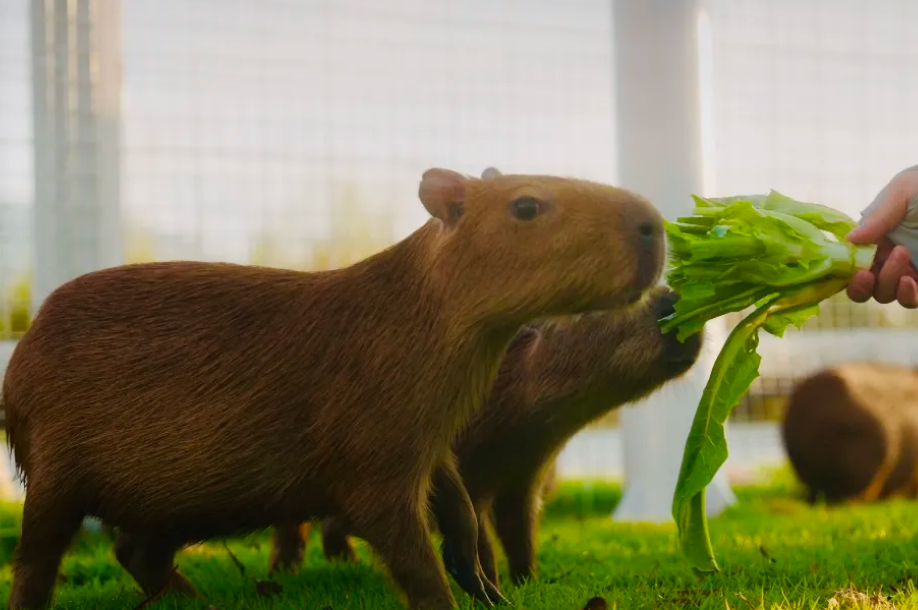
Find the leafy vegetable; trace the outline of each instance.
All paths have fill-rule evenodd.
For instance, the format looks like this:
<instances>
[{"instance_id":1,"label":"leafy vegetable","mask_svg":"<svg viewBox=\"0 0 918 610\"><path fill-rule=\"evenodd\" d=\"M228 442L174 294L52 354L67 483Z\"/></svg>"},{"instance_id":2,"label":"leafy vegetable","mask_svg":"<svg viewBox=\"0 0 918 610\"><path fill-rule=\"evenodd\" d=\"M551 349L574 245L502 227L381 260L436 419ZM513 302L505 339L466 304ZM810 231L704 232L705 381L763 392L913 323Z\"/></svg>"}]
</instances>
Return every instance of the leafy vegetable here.
<instances>
[{"instance_id":1,"label":"leafy vegetable","mask_svg":"<svg viewBox=\"0 0 918 610\"><path fill-rule=\"evenodd\" d=\"M819 303L844 289L857 269L871 267L876 246L854 246L843 239L857 225L850 217L829 207L796 201L772 190L769 194L711 199L693 196L696 204L693 215L665 223L670 245L671 266L666 275L669 285L681 296L672 315L659 321L663 332L676 331L680 342L700 331L708 320L751 307L755 309L732 330L715 362L698 408L687 440L673 502L673 515L679 531L680 544L695 572L720 571L711 547L705 512L705 488L729 455L723 429L728 415L759 374L758 335L760 328L780 338L790 324L799 328L806 320L819 313Z\"/></svg>"}]
</instances>

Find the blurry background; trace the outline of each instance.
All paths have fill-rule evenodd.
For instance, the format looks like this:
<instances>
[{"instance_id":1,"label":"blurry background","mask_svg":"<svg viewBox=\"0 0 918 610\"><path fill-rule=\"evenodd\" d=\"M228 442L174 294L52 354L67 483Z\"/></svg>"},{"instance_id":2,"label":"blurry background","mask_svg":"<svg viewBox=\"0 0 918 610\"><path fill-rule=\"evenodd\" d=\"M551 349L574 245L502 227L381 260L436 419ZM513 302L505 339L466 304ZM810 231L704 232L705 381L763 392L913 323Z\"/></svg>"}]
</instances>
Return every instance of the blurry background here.
<instances>
[{"instance_id":1,"label":"blurry background","mask_svg":"<svg viewBox=\"0 0 918 610\"><path fill-rule=\"evenodd\" d=\"M36 20L29 0L0 0L0 340L13 341L27 326L34 303L60 282L91 268L116 262L173 259L227 260L306 269L331 268L350 264L406 236L427 218L415 195L419 178L427 167L442 166L473 174L492 164L507 172L562 174L615 183L617 157L611 0L388 0L185 0L37 0ZM708 0L701 44L706 195L731 195L776 189L794 198L828 204L856 217L895 172L918 162L918 5L912 0ZM729 466L736 471L784 462L775 422L792 380L831 362L863 358L912 363L918 355L918 314L894 306L852 305L841 296L824 306L821 317L781 340L762 336L762 376L732 417ZM561 458L562 475L618 477L622 470L615 416L576 437Z\"/></svg>"}]
</instances>

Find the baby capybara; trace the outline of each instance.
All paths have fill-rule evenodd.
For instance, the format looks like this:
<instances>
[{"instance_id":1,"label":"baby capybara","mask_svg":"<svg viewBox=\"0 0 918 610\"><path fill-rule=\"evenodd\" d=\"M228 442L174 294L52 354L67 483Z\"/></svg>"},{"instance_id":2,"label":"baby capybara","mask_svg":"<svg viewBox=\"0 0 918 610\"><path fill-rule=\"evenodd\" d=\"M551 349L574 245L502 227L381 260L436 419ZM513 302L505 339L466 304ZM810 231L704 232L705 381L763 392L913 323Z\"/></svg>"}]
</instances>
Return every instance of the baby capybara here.
<instances>
[{"instance_id":1,"label":"baby capybara","mask_svg":"<svg viewBox=\"0 0 918 610\"><path fill-rule=\"evenodd\" d=\"M507 346L524 323L537 318L621 307L638 300L660 277L665 249L661 214L641 196L598 183L547 176L503 175L489 170L479 179L433 168L420 179L419 197L433 218L401 242L346 269L306 272L239 265L182 261L120 266L83 275L59 287L48 297L14 351L2 387L9 442L26 485L22 532L16 554L9 608L37 608L49 605L61 556L86 514L120 530L115 556L148 595L163 589L198 596L191 583L172 569L175 552L186 544L341 513L354 533L369 541L414 609L445 610L455 606L443 569L430 543L426 510L433 469L449 457L451 442L488 394Z\"/></svg>"},{"instance_id":2,"label":"baby capybara","mask_svg":"<svg viewBox=\"0 0 918 610\"><path fill-rule=\"evenodd\" d=\"M914 497L918 494L918 371L907 367L877 363L848 363L819 371L798 383L789 397L781 426L782 439L792 468L807 490L808 501L814 502L822 498L829 504L851 501L872 501L899 495Z\"/></svg>"},{"instance_id":3,"label":"baby capybara","mask_svg":"<svg viewBox=\"0 0 918 610\"><path fill-rule=\"evenodd\" d=\"M480 520L479 545L480 562L490 583L498 583L493 551L485 523L491 519L507 556L512 580L517 584L535 573L536 526L545 487L552 484L555 457L575 433L616 407L639 399L690 369L700 352L702 332L680 343L674 333L663 335L656 321L672 313L677 296L666 287L657 288L650 298L630 310L603 312L533 323L519 333L510 345L488 399L454 443L459 472ZM321 524L326 556L352 560L355 556L346 538L347 525L343 519L329 518ZM451 550L462 543L444 531L444 522L453 519L449 504L439 501L441 475L436 477L433 505L434 516L444 536L444 554L449 566ZM275 546L286 549L303 548L306 529L290 526L275 529Z\"/></svg>"}]
</instances>

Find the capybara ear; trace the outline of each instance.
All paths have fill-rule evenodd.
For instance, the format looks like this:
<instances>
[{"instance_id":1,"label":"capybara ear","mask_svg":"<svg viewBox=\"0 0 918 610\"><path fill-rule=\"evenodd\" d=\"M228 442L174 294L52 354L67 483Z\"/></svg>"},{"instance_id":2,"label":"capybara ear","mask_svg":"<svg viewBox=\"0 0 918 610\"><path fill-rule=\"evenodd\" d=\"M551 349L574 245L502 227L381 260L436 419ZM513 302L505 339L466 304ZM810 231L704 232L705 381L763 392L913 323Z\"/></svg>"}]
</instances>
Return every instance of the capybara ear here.
<instances>
[{"instance_id":1,"label":"capybara ear","mask_svg":"<svg viewBox=\"0 0 918 610\"><path fill-rule=\"evenodd\" d=\"M498 177L502 175L502 174L497 168L493 167L487 167L482 173L481 178L486 180Z\"/></svg>"},{"instance_id":2,"label":"capybara ear","mask_svg":"<svg viewBox=\"0 0 918 610\"><path fill-rule=\"evenodd\" d=\"M432 216L451 226L457 223L463 212L468 178L454 171L440 168L433 168L424 172L419 188L419 197L427 210Z\"/></svg>"}]
</instances>

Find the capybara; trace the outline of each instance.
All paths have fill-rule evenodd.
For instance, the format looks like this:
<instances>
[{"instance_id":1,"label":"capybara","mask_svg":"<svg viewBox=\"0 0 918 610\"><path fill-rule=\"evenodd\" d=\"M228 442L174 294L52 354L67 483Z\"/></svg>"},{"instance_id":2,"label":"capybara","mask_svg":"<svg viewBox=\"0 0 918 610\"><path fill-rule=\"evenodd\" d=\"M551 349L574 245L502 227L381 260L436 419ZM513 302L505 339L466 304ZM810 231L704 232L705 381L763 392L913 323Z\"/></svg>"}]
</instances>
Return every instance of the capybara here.
<instances>
[{"instance_id":1,"label":"capybara","mask_svg":"<svg viewBox=\"0 0 918 610\"><path fill-rule=\"evenodd\" d=\"M511 579L517 584L535 574L536 524L546 488L553 484L555 458L570 438L589 423L621 405L641 398L690 369L698 357L704 334L699 332L680 344L674 333L663 335L656 321L672 313L677 297L669 288L658 287L647 300L628 310L608 311L531 323L518 334L507 351L489 397L454 443L459 473L479 517L480 527L478 542L481 564L490 583L499 584L493 551L485 523L492 521L509 562ZM455 539L454 507L440 498L442 481L451 479L437 471L433 493L433 515L444 537L444 555L449 567L451 551L462 543ZM355 557L346 536L347 526L343 519L332 517L321 523L326 556L351 560ZM292 525L275 529L273 562L283 562L286 555L299 561L308 529Z\"/></svg>"},{"instance_id":2,"label":"capybara","mask_svg":"<svg viewBox=\"0 0 918 610\"><path fill-rule=\"evenodd\" d=\"M918 371L908 367L878 363L855 363L834 366L815 373L796 384L788 399L781 426L782 440L792 468L805 487L810 503L823 499L828 505L850 501L870 502L895 496L915 497L918 492Z\"/></svg>"},{"instance_id":3,"label":"capybara","mask_svg":"<svg viewBox=\"0 0 918 610\"><path fill-rule=\"evenodd\" d=\"M85 274L58 287L46 300L12 354L2 387L9 442L26 486L21 538L16 551L9 608L40 608L50 603L61 557L86 514L119 529L115 556L148 595L161 590L200 595L172 565L175 553L186 544L340 514L382 559L412 609L447 610L455 603L429 536L427 508L433 470L449 456L452 441L487 395L508 345L523 325L532 319L623 307L638 301L659 279L666 254L662 217L654 205L635 193L587 181L547 176L503 175L489 168L479 179L436 167L423 173L418 196L432 218L404 240L356 264L336 270L307 272L231 264L181 261L126 265Z\"/></svg>"}]
</instances>

